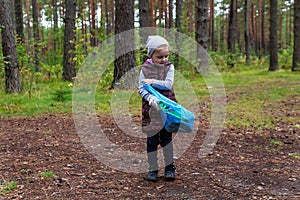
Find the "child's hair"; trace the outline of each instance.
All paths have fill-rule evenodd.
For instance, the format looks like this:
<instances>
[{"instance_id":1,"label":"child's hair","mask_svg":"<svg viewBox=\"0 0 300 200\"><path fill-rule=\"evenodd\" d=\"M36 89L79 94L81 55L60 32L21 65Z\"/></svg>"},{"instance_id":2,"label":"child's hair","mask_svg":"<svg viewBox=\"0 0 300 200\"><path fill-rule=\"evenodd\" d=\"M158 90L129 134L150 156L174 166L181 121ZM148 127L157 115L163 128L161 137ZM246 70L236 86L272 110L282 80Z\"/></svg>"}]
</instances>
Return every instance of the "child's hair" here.
<instances>
[{"instance_id":1,"label":"child's hair","mask_svg":"<svg viewBox=\"0 0 300 200\"><path fill-rule=\"evenodd\" d=\"M151 58L156 49L159 48L166 46L170 46L169 45L168 41L164 38L158 35L154 35L156 36L149 36L146 42L147 52L149 57Z\"/></svg>"}]
</instances>

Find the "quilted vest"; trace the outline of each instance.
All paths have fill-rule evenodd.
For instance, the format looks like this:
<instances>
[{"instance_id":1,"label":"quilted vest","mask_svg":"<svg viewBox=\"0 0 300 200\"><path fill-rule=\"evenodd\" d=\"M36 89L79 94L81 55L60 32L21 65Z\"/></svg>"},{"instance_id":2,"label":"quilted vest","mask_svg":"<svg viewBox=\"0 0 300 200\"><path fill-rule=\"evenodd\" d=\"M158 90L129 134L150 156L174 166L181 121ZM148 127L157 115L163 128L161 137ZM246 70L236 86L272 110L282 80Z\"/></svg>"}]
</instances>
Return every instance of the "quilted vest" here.
<instances>
[{"instance_id":1,"label":"quilted vest","mask_svg":"<svg viewBox=\"0 0 300 200\"><path fill-rule=\"evenodd\" d=\"M142 128L143 132L149 134L153 135L157 133L161 130L163 129L164 125L160 113L155 108L151 108L148 101L147 100L143 98L142 101ZM150 79L165 80L168 72L171 66L171 63L168 63L162 67L162 66L148 62L146 62L142 65L141 69L146 79ZM176 102L175 94L173 90L174 89L168 90L160 90L156 88L155 87L156 90L168 98Z\"/></svg>"}]
</instances>

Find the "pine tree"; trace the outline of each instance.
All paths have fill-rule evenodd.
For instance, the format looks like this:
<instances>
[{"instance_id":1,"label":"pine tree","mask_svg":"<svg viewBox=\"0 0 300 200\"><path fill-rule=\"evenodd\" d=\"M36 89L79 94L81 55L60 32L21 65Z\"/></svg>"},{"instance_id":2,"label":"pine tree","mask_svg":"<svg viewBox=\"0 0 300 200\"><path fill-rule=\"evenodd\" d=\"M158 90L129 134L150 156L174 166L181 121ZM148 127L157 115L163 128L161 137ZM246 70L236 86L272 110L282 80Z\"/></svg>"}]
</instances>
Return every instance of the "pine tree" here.
<instances>
[{"instance_id":1,"label":"pine tree","mask_svg":"<svg viewBox=\"0 0 300 200\"><path fill-rule=\"evenodd\" d=\"M294 45L293 60L292 71L300 71L300 0L294 0Z\"/></svg>"},{"instance_id":2,"label":"pine tree","mask_svg":"<svg viewBox=\"0 0 300 200\"><path fill-rule=\"evenodd\" d=\"M17 93L21 92L21 84L19 76L19 71L17 54L16 49L16 43L15 39L13 17L11 12L13 8L12 0L0 0L0 27L2 28L1 32L2 40L2 48L4 60L5 68L5 78L6 82L5 89L6 93Z\"/></svg>"},{"instance_id":3,"label":"pine tree","mask_svg":"<svg viewBox=\"0 0 300 200\"><path fill-rule=\"evenodd\" d=\"M76 7L76 0L66 0L66 9L64 22L65 22L64 43L64 48L63 69L63 79L67 81L73 81L73 79L76 75L75 68L76 63L75 62L75 43L74 45L75 37L75 32L74 34L75 27Z\"/></svg>"}]
</instances>

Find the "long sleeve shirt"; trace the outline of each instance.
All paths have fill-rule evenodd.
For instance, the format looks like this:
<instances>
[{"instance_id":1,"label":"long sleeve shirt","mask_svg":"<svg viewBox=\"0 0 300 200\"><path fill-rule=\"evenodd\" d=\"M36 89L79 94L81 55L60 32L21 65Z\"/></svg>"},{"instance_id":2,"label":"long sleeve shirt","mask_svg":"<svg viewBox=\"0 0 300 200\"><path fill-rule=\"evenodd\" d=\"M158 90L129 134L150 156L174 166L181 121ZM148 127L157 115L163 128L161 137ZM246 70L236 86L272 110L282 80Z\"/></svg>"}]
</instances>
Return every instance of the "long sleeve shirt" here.
<instances>
[{"instance_id":1,"label":"long sleeve shirt","mask_svg":"<svg viewBox=\"0 0 300 200\"><path fill-rule=\"evenodd\" d=\"M174 66L172 63L169 70L167 73L165 80L161 80L153 79L152 78L153 82L151 85L154 89L155 88L162 90L171 90L173 86L174 78ZM139 82L139 92L140 96L149 101L151 96L153 96L145 89L144 89L143 85L142 80L146 78L141 69L140 73Z\"/></svg>"}]
</instances>

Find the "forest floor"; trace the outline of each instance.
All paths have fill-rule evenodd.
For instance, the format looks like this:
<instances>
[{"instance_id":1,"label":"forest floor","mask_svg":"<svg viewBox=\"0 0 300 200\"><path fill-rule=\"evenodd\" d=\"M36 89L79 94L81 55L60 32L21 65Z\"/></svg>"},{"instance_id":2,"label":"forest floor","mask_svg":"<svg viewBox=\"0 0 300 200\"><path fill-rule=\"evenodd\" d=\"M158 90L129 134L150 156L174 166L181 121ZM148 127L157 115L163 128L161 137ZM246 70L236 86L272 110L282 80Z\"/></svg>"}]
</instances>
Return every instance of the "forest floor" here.
<instances>
[{"instance_id":1,"label":"forest floor","mask_svg":"<svg viewBox=\"0 0 300 200\"><path fill-rule=\"evenodd\" d=\"M145 174L137 174L121 172L110 168L93 157L81 142L75 127L72 114L64 115L56 114L33 117L0 118L0 192L0 199L136 199L275 199L300 199L300 124L282 122L280 116L287 116L300 117L299 106L300 101L299 97L294 96L280 103L280 108L273 109L274 119L274 128L225 128L212 152L202 159L198 158L198 153L208 126L208 119L204 119L191 146L181 157L176 160L176 169L177 179L173 182L165 182L163 178L163 170L160 171L159 181L155 183L144 181ZM113 119L109 117L98 116L100 122L111 128L110 136L117 140L121 132L116 126ZM12 181L16 182L16 187L10 190L4 188ZM140 152L145 152L145 147L144 143L136 146ZM41 174L46 172L51 172L49 177Z\"/></svg>"}]
</instances>

